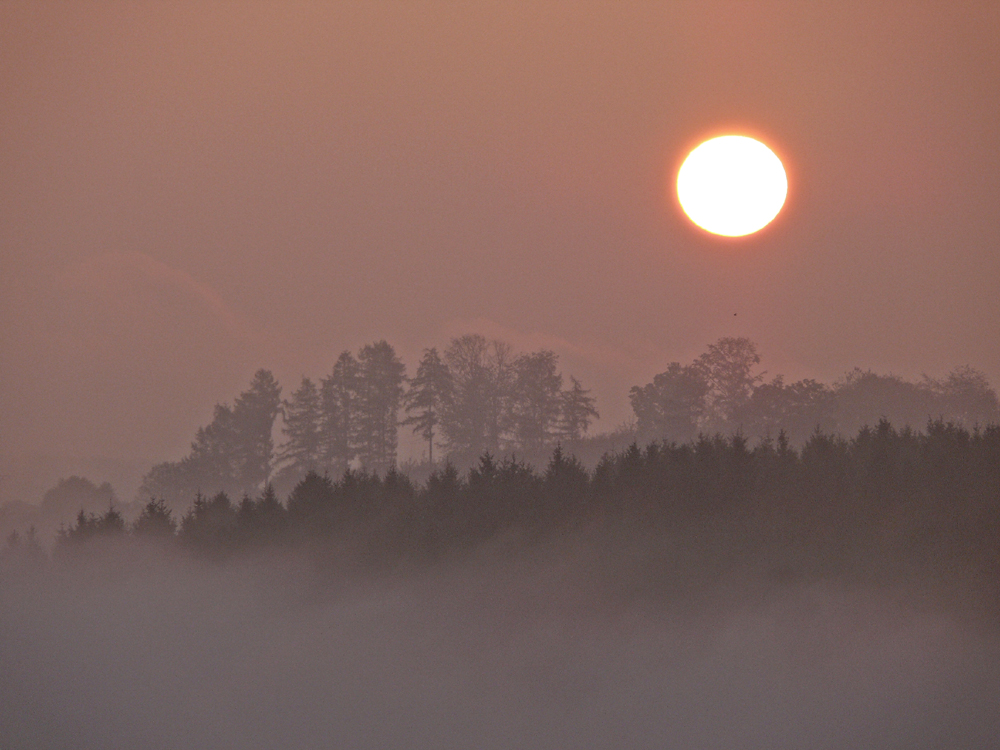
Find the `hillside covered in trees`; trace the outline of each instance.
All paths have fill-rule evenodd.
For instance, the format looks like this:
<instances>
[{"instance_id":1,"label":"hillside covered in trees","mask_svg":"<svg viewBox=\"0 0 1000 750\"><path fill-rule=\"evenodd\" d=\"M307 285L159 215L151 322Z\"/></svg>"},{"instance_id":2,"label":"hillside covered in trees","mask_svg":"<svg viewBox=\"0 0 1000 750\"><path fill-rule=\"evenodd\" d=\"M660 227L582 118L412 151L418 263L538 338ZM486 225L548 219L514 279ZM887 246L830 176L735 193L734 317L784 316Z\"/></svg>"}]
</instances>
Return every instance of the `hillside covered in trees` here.
<instances>
[{"instance_id":1,"label":"hillside covered in trees","mask_svg":"<svg viewBox=\"0 0 1000 750\"><path fill-rule=\"evenodd\" d=\"M206 492L178 483L174 497L151 492L134 519L116 504L110 486L69 479L47 496L48 506L64 509L81 492L88 501L59 532L50 553L32 532L11 533L0 550L0 600L7 642L20 648L10 670L6 726L19 726L53 695L67 695L44 717L55 722L74 702L78 724L95 730L152 723L151 736L177 731L198 734L207 699L231 714L218 737L259 730L246 718L264 713L279 727L270 744L288 744L304 704L324 720L341 706L364 727L387 721L409 739L413 716L438 724L423 708L429 685L440 694L441 715L452 716L465 684L513 685L511 694L559 692L582 718L592 711L576 686L607 685L604 702L622 701L621 667L664 680L627 695L656 695L655 720L675 729L666 702L682 700L688 716L726 695L719 715L737 717L734 736L744 733L747 700L760 696L770 727L828 710L812 735L822 747L848 711L858 711L879 738L885 723L913 724L909 703L932 706L916 723L967 747L991 747L1000 638L1000 427L988 420L997 398L983 377L968 369L918 383L856 371L831 386L761 379L751 343L722 339L691 365L672 364L651 383L631 389L637 423L613 437L632 441L586 465L569 448L600 449L610 438L585 436L596 406L579 383L564 387L549 353L513 357L507 392L463 374L450 356L428 351L412 381L384 342L338 360L336 373L354 373L339 393L333 375L311 389L307 380L284 402L276 381L263 370L232 406L220 406L185 460L153 469L188 483L214 477L221 484ZM413 479L393 460L398 426L415 428L436 454L425 479ZM879 418L849 434L824 428L866 419L873 409L923 420L917 429ZM469 339L493 373L506 352L497 344ZM475 439L482 452L467 468L457 463ZM463 412L456 404L470 395L482 412ZM551 410L538 411L538 392L549 393ZM278 446L269 441L282 411ZM166 700L182 721L157 709ZM402 697L373 713L385 695ZM347 410L324 407L344 396ZM399 417L382 407L398 398ZM334 431L330 414L351 430ZM116 735L102 746L129 745ZM339 718L329 736L341 737Z\"/></svg>"},{"instance_id":2,"label":"hillside covered in trees","mask_svg":"<svg viewBox=\"0 0 1000 750\"><path fill-rule=\"evenodd\" d=\"M506 342L472 334L454 338L442 352L429 347L411 375L390 344L383 340L339 356L329 373L316 380L306 377L283 399L283 389L268 370L258 370L248 388L230 404L216 404L212 421L197 431L187 457L150 468L134 501L121 503L108 483L99 486L79 476L63 479L38 506L22 502L0 507L0 528L5 536L15 529L24 537L34 527L45 544L80 511L95 518L110 507L131 523L148 501L157 501L178 520L197 502L223 494L233 503L262 496L266 489L286 499L310 473L336 484L347 474L385 481L390 475L419 487L446 470L465 476L487 454L500 465L507 461L536 471L547 465L556 446L591 473L607 456L620 454L630 445L684 446L708 439L739 438L751 449L781 443L803 452L815 437L850 440L883 420L895 429L925 431L930 423L949 424L975 435L1000 422L997 395L983 375L970 367L958 367L943 378L924 377L917 382L855 369L830 385L811 380L788 382L780 375L766 377L756 345L746 338L722 338L690 363L671 362L647 384L633 386L628 394L634 419L612 431L591 435L590 428L599 415L595 399L577 378L560 373L558 355L548 350L517 354ZM425 445L421 461L397 459L399 430L410 430Z\"/></svg>"},{"instance_id":3,"label":"hillside covered in trees","mask_svg":"<svg viewBox=\"0 0 1000 750\"><path fill-rule=\"evenodd\" d=\"M887 584L909 581L950 586L963 603L1000 611L1000 426L970 431L952 423L931 421L925 431L897 430L884 420L848 439L816 431L797 451L782 434L751 447L743 436L702 438L684 444L656 442L605 456L592 472L557 447L540 473L517 459L495 460L488 452L464 475L447 463L419 486L391 467L384 475L349 468L336 480L310 471L282 501L269 484L257 497L197 496L192 507L179 517L162 500L150 499L135 522L128 525L114 507L101 514L80 511L75 523L61 531L54 552L57 559L73 559L84 553L169 548L212 560L268 554L306 554L324 567L342 570L411 568L465 556L488 545L543 546L575 538L594 551L595 576L622 576L613 586L636 587L636 594L660 598L747 577L772 585L821 580ZM36 543L13 535L4 553L7 562L42 554Z\"/></svg>"},{"instance_id":4,"label":"hillside covered in trees","mask_svg":"<svg viewBox=\"0 0 1000 750\"><path fill-rule=\"evenodd\" d=\"M351 468L382 475L395 466L421 482L446 460L462 471L472 466L486 451L495 457L515 455L533 466L543 466L557 444L592 468L606 451L656 441L686 443L704 435L740 435L752 442L784 435L793 446L800 446L816 431L849 437L884 418L897 427L923 428L929 420L942 420L970 429L1000 422L1000 404L985 376L969 367L959 367L940 380L925 376L919 383L855 368L831 386L810 379L786 383L781 374L765 379L756 345L746 338L722 338L690 364L671 363L649 383L632 387L629 396L635 420L610 434L588 437L589 428L599 414L594 397L575 377L563 378L555 352L516 353L508 343L472 334L454 338L441 354L434 348L426 349L411 378L391 345L383 340L339 356L330 373L316 381L307 377L286 397L269 371L261 370L233 404L217 404L212 422L199 430L185 459L155 465L144 479L139 495L143 501L156 497L178 512L192 504L195 494L210 495L222 491L233 497L261 492L269 481L284 495L311 471L335 479ZM399 429L410 429L426 443L425 460L399 467L397 452Z\"/></svg>"}]
</instances>

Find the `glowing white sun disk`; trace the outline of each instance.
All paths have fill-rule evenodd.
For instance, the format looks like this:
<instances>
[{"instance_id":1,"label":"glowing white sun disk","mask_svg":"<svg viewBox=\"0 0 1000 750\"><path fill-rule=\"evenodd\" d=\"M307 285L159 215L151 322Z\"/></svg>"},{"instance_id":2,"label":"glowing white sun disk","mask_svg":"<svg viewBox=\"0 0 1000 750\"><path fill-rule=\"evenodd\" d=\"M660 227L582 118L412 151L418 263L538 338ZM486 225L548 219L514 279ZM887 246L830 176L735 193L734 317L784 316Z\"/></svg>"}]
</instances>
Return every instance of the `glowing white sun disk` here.
<instances>
[{"instance_id":1,"label":"glowing white sun disk","mask_svg":"<svg viewBox=\"0 0 1000 750\"><path fill-rule=\"evenodd\" d=\"M787 192L787 178L781 161L766 145L752 138L736 135L727 135L705 141L690 153L680 168L677 178L678 199L684 211L695 224L712 233L732 237L750 234L761 229L774 219L784 204Z\"/></svg>"}]
</instances>

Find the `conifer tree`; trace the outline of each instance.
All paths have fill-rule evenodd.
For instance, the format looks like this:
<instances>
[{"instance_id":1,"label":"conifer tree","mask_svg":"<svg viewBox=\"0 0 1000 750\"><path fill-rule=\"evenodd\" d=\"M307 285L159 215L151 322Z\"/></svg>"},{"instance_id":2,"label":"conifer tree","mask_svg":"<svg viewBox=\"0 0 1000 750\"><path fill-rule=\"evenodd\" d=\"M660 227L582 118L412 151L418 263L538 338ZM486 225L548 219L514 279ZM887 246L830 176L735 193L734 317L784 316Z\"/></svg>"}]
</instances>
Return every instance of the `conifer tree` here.
<instances>
[{"instance_id":1,"label":"conifer tree","mask_svg":"<svg viewBox=\"0 0 1000 750\"><path fill-rule=\"evenodd\" d=\"M262 369L256 372L248 390L242 393L237 399L232 410L235 440L236 475L241 489L246 492L255 492L267 482L273 469L274 449L272 434L274 423L280 409L281 387L268 370Z\"/></svg>"},{"instance_id":2,"label":"conifer tree","mask_svg":"<svg viewBox=\"0 0 1000 750\"><path fill-rule=\"evenodd\" d=\"M323 469L337 476L345 471L356 454L359 364L351 352L345 350L338 358L330 375L321 381L320 394L320 462Z\"/></svg>"},{"instance_id":3,"label":"conifer tree","mask_svg":"<svg viewBox=\"0 0 1000 750\"><path fill-rule=\"evenodd\" d=\"M137 520L134 522L132 530L135 535L148 538L170 538L176 533L176 523L172 516L172 512L163 500L151 498L144 508Z\"/></svg>"},{"instance_id":4,"label":"conifer tree","mask_svg":"<svg viewBox=\"0 0 1000 750\"><path fill-rule=\"evenodd\" d=\"M600 416L596 408L596 399L589 395L591 391L584 389L576 377L570 376L571 387L561 393L561 407L558 425L558 436L562 439L570 441L580 440L587 431L592 421Z\"/></svg>"},{"instance_id":5,"label":"conifer tree","mask_svg":"<svg viewBox=\"0 0 1000 750\"><path fill-rule=\"evenodd\" d=\"M428 462L433 464L433 453L435 437L435 429L440 422L442 411L452 396L453 384L450 371L437 352L436 348L430 348L425 351L414 378L410 382L409 389L405 397L405 410L409 416L403 420L402 425L412 425L414 434L418 434L428 442Z\"/></svg>"},{"instance_id":6,"label":"conifer tree","mask_svg":"<svg viewBox=\"0 0 1000 750\"><path fill-rule=\"evenodd\" d=\"M285 442L278 455L288 471L297 478L301 478L309 471L316 471L320 464L321 452L321 399L319 390L309 378L303 377L300 387L293 393L291 398L283 402L283 421L282 432L285 437Z\"/></svg>"},{"instance_id":7,"label":"conifer tree","mask_svg":"<svg viewBox=\"0 0 1000 750\"><path fill-rule=\"evenodd\" d=\"M396 354L392 346L383 340L363 347L359 353L358 360L359 365L356 438L359 458L366 469L373 472L385 473L395 465L398 441L398 413L404 392L405 366Z\"/></svg>"}]
</instances>

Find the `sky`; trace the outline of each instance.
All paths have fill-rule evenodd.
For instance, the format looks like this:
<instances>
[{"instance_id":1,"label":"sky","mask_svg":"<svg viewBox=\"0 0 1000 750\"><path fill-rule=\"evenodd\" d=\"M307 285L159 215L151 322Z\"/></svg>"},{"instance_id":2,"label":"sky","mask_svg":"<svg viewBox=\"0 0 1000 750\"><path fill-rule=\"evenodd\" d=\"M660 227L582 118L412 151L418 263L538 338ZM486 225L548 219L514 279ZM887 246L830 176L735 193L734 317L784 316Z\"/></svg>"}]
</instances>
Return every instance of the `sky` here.
<instances>
[{"instance_id":1,"label":"sky","mask_svg":"<svg viewBox=\"0 0 1000 750\"><path fill-rule=\"evenodd\" d=\"M721 336L747 336L757 343L768 372L833 381L855 366L915 378L969 363L1000 385L1000 5L989 3L575 2L560 3L2 3L0 18L0 500L35 500L60 475L84 471L123 490L154 462L181 457L216 403L232 401L260 366L271 369L290 394L302 376L323 377L341 352L384 338L396 347L412 373L422 350L469 331L504 338L520 350L551 348L597 398L604 430L629 419L628 388L648 381L671 361L690 361ZM703 139L728 132L759 136L783 159L789 178L788 202L764 231L738 241L709 237L684 218L670 189L684 155Z\"/></svg>"}]
</instances>

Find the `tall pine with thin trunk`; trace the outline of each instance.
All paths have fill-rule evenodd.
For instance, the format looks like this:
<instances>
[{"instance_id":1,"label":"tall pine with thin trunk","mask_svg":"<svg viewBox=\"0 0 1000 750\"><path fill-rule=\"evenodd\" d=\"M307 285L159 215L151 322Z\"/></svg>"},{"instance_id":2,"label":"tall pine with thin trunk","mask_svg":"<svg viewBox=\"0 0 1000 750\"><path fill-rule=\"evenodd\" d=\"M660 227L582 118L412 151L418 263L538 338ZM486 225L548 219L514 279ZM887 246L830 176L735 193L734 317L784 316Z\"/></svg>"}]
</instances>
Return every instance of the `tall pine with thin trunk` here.
<instances>
[{"instance_id":1,"label":"tall pine with thin trunk","mask_svg":"<svg viewBox=\"0 0 1000 750\"><path fill-rule=\"evenodd\" d=\"M282 432L285 438L279 457L286 469L296 476L302 477L309 471L316 471L320 464L321 438L320 434L321 402L319 389L309 378L303 377L300 387L287 399L283 402L283 421Z\"/></svg>"},{"instance_id":2,"label":"tall pine with thin trunk","mask_svg":"<svg viewBox=\"0 0 1000 750\"><path fill-rule=\"evenodd\" d=\"M413 432L420 435L428 444L428 462L433 464L433 453L435 438L435 430L440 421L442 411L451 397L453 384L450 371L434 347L425 351L405 398L405 410L408 415L401 424L413 427Z\"/></svg>"},{"instance_id":3,"label":"tall pine with thin trunk","mask_svg":"<svg viewBox=\"0 0 1000 750\"><path fill-rule=\"evenodd\" d=\"M358 354L357 405L357 439L358 457L365 469L383 474L395 466L398 441L398 413L404 392L405 366L396 354L392 346L383 340L363 347Z\"/></svg>"},{"instance_id":4,"label":"tall pine with thin trunk","mask_svg":"<svg viewBox=\"0 0 1000 750\"><path fill-rule=\"evenodd\" d=\"M320 461L323 469L335 475L343 474L356 454L356 439L358 415L358 396L359 364L350 351L344 351L339 357L330 375L321 381L320 394L321 409L320 422Z\"/></svg>"}]
</instances>

